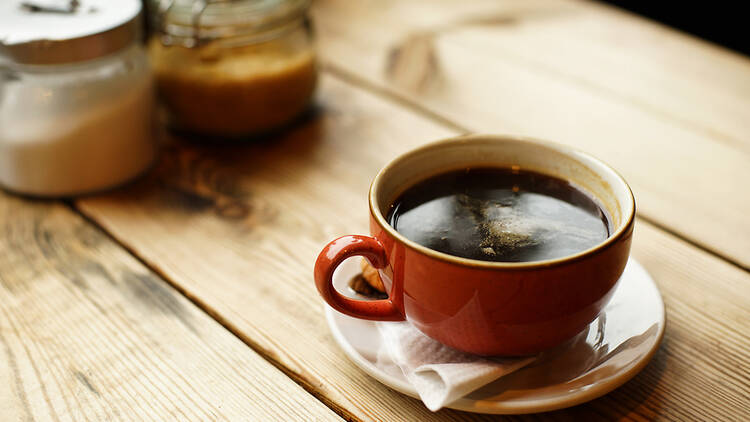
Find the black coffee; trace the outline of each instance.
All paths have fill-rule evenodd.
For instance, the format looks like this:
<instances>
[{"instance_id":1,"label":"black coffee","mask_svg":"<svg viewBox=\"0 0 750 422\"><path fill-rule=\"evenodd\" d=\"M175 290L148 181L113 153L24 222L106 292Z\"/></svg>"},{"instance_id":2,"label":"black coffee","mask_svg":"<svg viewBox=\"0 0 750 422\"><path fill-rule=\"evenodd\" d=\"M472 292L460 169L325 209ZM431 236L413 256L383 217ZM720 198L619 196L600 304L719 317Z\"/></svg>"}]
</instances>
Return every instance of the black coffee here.
<instances>
[{"instance_id":1,"label":"black coffee","mask_svg":"<svg viewBox=\"0 0 750 422\"><path fill-rule=\"evenodd\" d=\"M565 180L534 172L513 170L505 168L473 168L440 174L427 179L406 190L392 205L387 217L390 224L407 238L431 249L456 256L487 261L522 262L552 259L574 254L596 245L609 237L610 225L608 216L592 198Z\"/></svg>"}]
</instances>

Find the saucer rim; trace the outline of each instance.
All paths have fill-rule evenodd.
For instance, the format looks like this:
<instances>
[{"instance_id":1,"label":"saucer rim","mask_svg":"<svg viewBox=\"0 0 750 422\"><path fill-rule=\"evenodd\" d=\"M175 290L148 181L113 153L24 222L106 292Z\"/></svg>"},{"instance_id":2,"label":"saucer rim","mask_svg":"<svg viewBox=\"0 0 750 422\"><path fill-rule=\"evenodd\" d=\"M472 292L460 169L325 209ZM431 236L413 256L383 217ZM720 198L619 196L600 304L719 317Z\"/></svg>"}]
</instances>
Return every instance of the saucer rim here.
<instances>
[{"instance_id":1,"label":"saucer rim","mask_svg":"<svg viewBox=\"0 0 750 422\"><path fill-rule=\"evenodd\" d=\"M456 410L486 414L524 414L546 412L570 407L596 399L620 387L644 369L652 359L662 342L666 326L666 310L660 290L654 280L648 272L636 259L631 256L628 264L636 267L647 277L647 281L651 284L658 297L661 310L655 341L647 352L641 355L636 363L620 374L600 384L589 384L592 388L555 398L546 399L533 403L512 401L508 402L493 400L477 400L466 398L461 398L443 407ZM415 399L420 399L418 393L407 381L396 378L380 370L357 351L351 343L347 340L334 319L338 312L324 304L324 310L327 323L337 344L357 367L382 384L390 388ZM369 323L373 321L362 321Z\"/></svg>"}]
</instances>

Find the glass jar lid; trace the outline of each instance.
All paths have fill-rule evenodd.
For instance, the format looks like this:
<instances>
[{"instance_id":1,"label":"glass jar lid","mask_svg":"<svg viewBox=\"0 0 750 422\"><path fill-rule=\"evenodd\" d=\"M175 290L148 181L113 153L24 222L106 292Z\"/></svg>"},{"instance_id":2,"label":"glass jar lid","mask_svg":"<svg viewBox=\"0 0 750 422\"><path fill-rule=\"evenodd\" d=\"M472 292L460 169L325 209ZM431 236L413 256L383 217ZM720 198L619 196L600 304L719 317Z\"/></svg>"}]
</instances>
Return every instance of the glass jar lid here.
<instances>
[{"instance_id":1,"label":"glass jar lid","mask_svg":"<svg viewBox=\"0 0 750 422\"><path fill-rule=\"evenodd\" d=\"M211 40L241 37L248 42L257 42L274 36L271 34L298 21L309 8L310 0L152 0L151 5L153 9L154 27L160 33L165 44L179 44L186 47L192 47Z\"/></svg>"},{"instance_id":2,"label":"glass jar lid","mask_svg":"<svg viewBox=\"0 0 750 422\"><path fill-rule=\"evenodd\" d=\"M101 57L117 51L129 45L139 37L141 2L137 0L1 0L0 5L0 53L21 64L58 64L78 62Z\"/></svg>"}]
</instances>

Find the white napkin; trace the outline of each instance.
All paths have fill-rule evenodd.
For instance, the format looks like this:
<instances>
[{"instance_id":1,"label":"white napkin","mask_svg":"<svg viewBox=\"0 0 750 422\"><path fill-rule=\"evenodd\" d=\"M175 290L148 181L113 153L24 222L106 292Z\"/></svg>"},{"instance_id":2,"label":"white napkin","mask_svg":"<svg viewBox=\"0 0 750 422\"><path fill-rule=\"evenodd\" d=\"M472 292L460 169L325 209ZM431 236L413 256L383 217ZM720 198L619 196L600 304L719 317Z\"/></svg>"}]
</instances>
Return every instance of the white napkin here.
<instances>
[{"instance_id":1,"label":"white napkin","mask_svg":"<svg viewBox=\"0 0 750 422\"><path fill-rule=\"evenodd\" d=\"M424 335L407 322L382 322L377 324L382 340L382 346L378 353L378 365L389 365L388 358L397 364L410 384L415 388L426 407L432 411L436 411L448 404L497 379L530 364L536 357L518 358L485 358L452 349Z\"/></svg>"}]
</instances>

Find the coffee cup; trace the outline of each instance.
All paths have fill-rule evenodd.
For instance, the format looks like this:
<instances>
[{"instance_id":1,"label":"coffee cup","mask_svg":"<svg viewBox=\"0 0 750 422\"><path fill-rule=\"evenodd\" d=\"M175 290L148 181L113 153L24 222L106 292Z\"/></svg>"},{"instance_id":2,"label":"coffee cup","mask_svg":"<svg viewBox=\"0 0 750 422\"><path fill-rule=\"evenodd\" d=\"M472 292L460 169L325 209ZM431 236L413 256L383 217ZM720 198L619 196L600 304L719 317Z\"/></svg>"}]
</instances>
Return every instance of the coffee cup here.
<instances>
[{"instance_id":1,"label":"coffee cup","mask_svg":"<svg viewBox=\"0 0 750 422\"><path fill-rule=\"evenodd\" d=\"M318 292L333 309L356 318L380 321L408 321L426 335L452 348L479 355L520 356L538 353L573 337L595 319L610 299L628 260L635 218L635 202L629 186L617 172L596 158L563 145L518 137L490 135L468 135L428 144L399 156L386 165L374 178L369 191L370 235L347 235L334 240L324 247L315 262L314 276ZM540 173L568 181L596 199L609 216L611 229L607 238L586 250L557 258L526 262L495 262L459 257L428 248L409 239L394 229L387 220L389 209L400 194L426 178L448 171L474 167L514 168ZM344 296L332 284L333 273L340 263L353 256L363 256L378 270L389 298L380 300L359 300Z\"/></svg>"}]
</instances>

